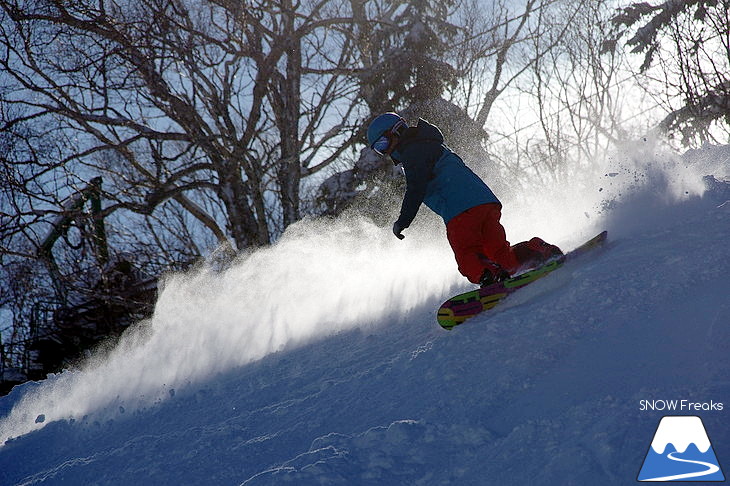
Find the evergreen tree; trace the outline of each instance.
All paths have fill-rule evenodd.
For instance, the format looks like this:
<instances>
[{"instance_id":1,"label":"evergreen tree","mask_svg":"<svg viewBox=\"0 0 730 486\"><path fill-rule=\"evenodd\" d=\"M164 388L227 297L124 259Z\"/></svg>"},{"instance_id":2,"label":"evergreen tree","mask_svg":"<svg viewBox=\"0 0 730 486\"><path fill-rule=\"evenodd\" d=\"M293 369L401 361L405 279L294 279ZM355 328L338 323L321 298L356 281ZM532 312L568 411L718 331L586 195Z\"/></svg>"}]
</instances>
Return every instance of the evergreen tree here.
<instances>
[{"instance_id":1,"label":"evergreen tree","mask_svg":"<svg viewBox=\"0 0 730 486\"><path fill-rule=\"evenodd\" d=\"M415 0L403 2L382 11L375 6L374 17L369 21L372 28L369 36L360 43L364 62L360 77L362 98L373 114L395 109L401 109L413 104L440 97L446 88L457 81L457 71L444 60L450 46L459 30L448 21L449 9L454 6L454 1Z\"/></svg>"},{"instance_id":2,"label":"evergreen tree","mask_svg":"<svg viewBox=\"0 0 730 486\"><path fill-rule=\"evenodd\" d=\"M372 2L368 9L354 10L355 23L360 26L358 43L361 52L362 66L359 76L360 96L369 110L368 120L386 111L397 111L412 124L422 117L439 126L450 145L460 153L477 151L480 159L487 157L478 143L487 136L465 111L442 97L445 91L456 84L460 73L447 61L463 30L449 21L449 16L456 5L456 1L412 0L396 2ZM366 198L373 198L365 206L396 206L395 201L401 197L401 190L391 190L402 181L393 179L392 167L387 159L377 156L367 147L362 150L353 168L333 175L320 186L319 200L326 212L333 214L342 212L356 197L364 203ZM362 139L366 135L363 126Z\"/></svg>"}]
</instances>

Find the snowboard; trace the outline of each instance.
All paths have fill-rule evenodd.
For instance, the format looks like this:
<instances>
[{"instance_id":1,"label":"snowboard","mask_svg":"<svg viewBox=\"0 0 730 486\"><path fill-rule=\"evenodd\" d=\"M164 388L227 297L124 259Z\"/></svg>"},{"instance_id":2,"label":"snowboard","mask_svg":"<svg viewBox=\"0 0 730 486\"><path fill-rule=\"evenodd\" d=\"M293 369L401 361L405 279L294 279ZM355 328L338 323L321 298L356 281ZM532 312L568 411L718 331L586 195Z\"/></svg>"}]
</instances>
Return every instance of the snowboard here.
<instances>
[{"instance_id":1,"label":"snowboard","mask_svg":"<svg viewBox=\"0 0 730 486\"><path fill-rule=\"evenodd\" d=\"M549 274L562 266L565 262L582 255L602 245L607 240L607 231L603 231L573 250L536 268L497 283L454 296L442 304L437 312L437 321L445 329L449 330L470 318L484 311L492 308L509 295L521 288Z\"/></svg>"}]
</instances>

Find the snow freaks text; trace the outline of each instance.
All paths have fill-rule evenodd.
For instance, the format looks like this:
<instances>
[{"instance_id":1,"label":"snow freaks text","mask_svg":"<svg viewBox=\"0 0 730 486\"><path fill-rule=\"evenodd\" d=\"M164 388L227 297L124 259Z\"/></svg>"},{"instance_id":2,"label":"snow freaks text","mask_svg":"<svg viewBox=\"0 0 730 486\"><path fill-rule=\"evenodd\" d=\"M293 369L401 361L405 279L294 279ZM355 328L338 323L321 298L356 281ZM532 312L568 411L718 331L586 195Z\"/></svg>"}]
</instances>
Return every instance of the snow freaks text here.
<instances>
[{"instance_id":1,"label":"snow freaks text","mask_svg":"<svg viewBox=\"0 0 730 486\"><path fill-rule=\"evenodd\" d=\"M723 403L711 401L707 402L694 402L686 399L678 400L671 400L659 399L657 400L639 400L640 411L670 411L687 412L710 411L722 411L724 407Z\"/></svg>"}]
</instances>

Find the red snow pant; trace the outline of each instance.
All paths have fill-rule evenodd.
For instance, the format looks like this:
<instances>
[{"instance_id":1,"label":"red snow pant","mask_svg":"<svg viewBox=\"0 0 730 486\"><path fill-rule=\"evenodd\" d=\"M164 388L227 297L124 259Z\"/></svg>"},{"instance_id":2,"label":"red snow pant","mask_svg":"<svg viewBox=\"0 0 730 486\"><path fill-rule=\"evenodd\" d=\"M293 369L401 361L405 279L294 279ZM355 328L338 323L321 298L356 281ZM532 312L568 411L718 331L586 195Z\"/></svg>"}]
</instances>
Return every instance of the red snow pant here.
<instances>
[{"instance_id":1,"label":"red snow pant","mask_svg":"<svg viewBox=\"0 0 730 486\"><path fill-rule=\"evenodd\" d=\"M461 213L449 221L447 225L447 238L454 252L459 270L471 283L479 283L484 272L491 262L497 263L512 275L523 264L526 257L521 250L523 243L511 247L506 238L505 230L500 223L501 213L501 205L497 203L489 203L477 206Z\"/></svg>"}]
</instances>

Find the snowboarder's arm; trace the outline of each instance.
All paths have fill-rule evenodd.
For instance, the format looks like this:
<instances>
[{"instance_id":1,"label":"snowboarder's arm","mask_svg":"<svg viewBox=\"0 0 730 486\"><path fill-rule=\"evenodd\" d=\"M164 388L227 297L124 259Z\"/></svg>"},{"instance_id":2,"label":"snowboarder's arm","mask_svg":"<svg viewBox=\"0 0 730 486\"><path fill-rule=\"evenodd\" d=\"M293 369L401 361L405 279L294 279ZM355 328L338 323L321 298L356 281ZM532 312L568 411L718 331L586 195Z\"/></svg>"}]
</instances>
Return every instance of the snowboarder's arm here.
<instances>
[{"instance_id":1,"label":"snowboarder's arm","mask_svg":"<svg viewBox=\"0 0 730 486\"><path fill-rule=\"evenodd\" d=\"M408 228L418 212L419 208L425 197L430 177L430 167L432 164L420 162L421 166L419 167L419 162L415 162L404 160L403 165L406 177L406 192L402 203L400 215L396 223L403 229Z\"/></svg>"}]
</instances>

